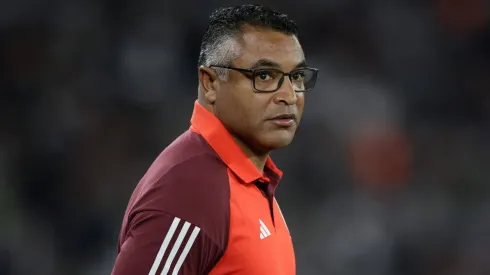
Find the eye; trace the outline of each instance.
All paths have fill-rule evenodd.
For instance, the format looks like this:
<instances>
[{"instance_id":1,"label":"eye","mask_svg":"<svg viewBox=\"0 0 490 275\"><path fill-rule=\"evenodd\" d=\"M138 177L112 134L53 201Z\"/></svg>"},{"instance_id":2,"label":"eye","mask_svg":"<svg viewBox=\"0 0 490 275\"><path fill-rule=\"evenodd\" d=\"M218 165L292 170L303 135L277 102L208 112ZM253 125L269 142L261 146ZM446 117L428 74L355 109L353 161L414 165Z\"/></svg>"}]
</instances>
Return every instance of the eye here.
<instances>
[{"instance_id":1,"label":"eye","mask_svg":"<svg viewBox=\"0 0 490 275\"><path fill-rule=\"evenodd\" d=\"M292 78L295 80L299 81L304 79L306 75L307 74L303 71L297 71L299 72L294 72L296 73L292 74Z\"/></svg>"},{"instance_id":2,"label":"eye","mask_svg":"<svg viewBox=\"0 0 490 275\"><path fill-rule=\"evenodd\" d=\"M257 72L256 77L262 81L266 81L272 79L273 77L271 73L272 72L266 71L259 71L261 72Z\"/></svg>"}]
</instances>

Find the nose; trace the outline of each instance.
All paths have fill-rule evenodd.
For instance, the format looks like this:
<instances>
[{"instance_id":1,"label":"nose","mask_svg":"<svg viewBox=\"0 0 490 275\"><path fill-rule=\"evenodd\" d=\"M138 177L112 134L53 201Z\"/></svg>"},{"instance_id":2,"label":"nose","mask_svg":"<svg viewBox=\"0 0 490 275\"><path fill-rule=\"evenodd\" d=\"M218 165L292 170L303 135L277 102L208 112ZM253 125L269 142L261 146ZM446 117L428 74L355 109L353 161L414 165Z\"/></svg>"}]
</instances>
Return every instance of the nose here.
<instances>
[{"instance_id":1,"label":"nose","mask_svg":"<svg viewBox=\"0 0 490 275\"><path fill-rule=\"evenodd\" d=\"M274 102L277 104L293 105L296 104L297 100L297 95L289 78L290 77L284 76L283 82L279 90L275 93Z\"/></svg>"}]
</instances>

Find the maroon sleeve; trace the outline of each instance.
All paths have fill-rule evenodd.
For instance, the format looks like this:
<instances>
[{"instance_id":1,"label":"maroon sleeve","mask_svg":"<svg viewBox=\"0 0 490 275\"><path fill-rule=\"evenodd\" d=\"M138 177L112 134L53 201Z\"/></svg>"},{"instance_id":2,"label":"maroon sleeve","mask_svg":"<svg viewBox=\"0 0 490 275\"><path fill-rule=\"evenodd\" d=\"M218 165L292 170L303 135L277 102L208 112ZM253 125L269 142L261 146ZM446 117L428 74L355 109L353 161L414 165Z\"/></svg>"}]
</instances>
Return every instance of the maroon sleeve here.
<instances>
[{"instance_id":1,"label":"maroon sleeve","mask_svg":"<svg viewBox=\"0 0 490 275\"><path fill-rule=\"evenodd\" d=\"M128 225L122 241L112 274L114 275L165 274L193 275L208 274L224 253L227 245L229 229L229 187L226 167L217 159L207 155L195 157L172 168L156 181L148 186L137 201L128 216ZM147 180L152 181L150 175Z\"/></svg>"}]
</instances>

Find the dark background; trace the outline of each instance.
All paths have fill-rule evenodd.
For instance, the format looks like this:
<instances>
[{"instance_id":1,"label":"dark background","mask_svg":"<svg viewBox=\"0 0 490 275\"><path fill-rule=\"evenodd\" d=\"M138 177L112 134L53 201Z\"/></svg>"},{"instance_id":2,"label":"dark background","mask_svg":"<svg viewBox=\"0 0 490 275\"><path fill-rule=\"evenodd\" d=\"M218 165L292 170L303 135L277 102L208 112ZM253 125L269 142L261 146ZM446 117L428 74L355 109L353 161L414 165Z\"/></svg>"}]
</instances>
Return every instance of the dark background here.
<instances>
[{"instance_id":1,"label":"dark background","mask_svg":"<svg viewBox=\"0 0 490 275\"><path fill-rule=\"evenodd\" d=\"M291 146L274 153L277 164L286 173L277 194L294 240L297 256L298 274L367 275L467 275L490 274L490 142L490 41L489 0L331 0L273 1L260 2L287 13L300 24L300 37L310 65L321 69L317 86L307 97L305 115L297 137ZM187 128L197 91L197 61L201 37L205 30L209 14L217 7L243 3L239 1L130 1L19 0L1 2L0 11L0 274L81 275L109 274L115 257L118 233L129 196L145 170L162 149Z\"/></svg>"}]
</instances>

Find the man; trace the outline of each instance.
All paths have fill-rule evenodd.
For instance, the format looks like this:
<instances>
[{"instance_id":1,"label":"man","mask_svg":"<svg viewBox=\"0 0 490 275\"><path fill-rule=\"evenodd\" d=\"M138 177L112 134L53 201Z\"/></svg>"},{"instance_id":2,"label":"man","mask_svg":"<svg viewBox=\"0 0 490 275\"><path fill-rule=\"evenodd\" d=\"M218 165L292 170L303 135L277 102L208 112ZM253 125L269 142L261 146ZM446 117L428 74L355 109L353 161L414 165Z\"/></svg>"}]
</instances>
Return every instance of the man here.
<instances>
[{"instance_id":1,"label":"man","mask_svg":"<svg viewBox=\"0 0 490 275\"><path fill-rule=\"evenodd\" d=\"M190 129L178 138L160 154L136 188L129 202L120 235L118 254L112 275L165 274L201 275L241 274L295 275L295 260L291 238L279 207L273 195L282 174L269 157L269 152L289 144L292 140L301 118L304 104L304 93L313 89L318 70L306 67L303 51L297 38L297 27L286 15L258 5L245 5L236 7L220 9L213 13L202 42L198 73L199 77L198 99L195 103Z\"/></svg>"}]
</instances>

